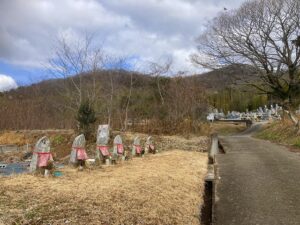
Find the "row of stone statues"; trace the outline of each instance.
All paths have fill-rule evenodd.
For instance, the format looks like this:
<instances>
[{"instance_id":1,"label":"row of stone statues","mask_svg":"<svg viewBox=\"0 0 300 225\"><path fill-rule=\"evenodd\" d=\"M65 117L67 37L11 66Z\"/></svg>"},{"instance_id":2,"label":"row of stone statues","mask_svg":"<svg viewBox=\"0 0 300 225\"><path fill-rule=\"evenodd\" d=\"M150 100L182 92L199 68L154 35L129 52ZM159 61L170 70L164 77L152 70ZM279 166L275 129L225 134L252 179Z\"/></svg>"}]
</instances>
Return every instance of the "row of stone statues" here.
<instances>
[{"instance_id":1,"label":"row of stone statues","mask_svg":"<svg viewBox=\"0 0 300 225\"><path fill-rule=\"evenodd\" d=\"M128 156L128 152L126 152L123 143L121 136L119 135L116 136L113 141L113 147L111 151L109 145L109 125L100 125L97 132L96 151L95 158L99 163L103 163L110 164L119 160L125 160ZM47 171L51 170L52 166L53 158L50 149L50 142L49 138L45 136L38 140L35 146L30 166L30 171L33 172L40 168L45 169L45 176L47 173ZM70 157L70 163L77 166L81 169L83 168L88 157L86 150L86 142L85 137L82 133L74 139L72 146ZM155 154L156 150L151 135L147 139L144 148L142 148L140 139L137 135L133 140L133 144L131 150L131 156L141 156L147 153L151 153Z\"/></svg>"}]
</instances>

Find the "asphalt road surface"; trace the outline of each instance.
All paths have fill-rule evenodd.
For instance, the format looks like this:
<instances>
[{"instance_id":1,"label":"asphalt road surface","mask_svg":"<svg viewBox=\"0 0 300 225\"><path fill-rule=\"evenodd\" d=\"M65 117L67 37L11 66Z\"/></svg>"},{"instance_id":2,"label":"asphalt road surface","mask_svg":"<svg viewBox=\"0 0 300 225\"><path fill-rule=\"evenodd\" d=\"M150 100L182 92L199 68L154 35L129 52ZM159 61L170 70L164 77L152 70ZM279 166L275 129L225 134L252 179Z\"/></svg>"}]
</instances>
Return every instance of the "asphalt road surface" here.
<instances>
[{"instance_id":1,"label":"asphalt road surface","mask_svg":"<svg viewBox=\"0 0 300 225\"><path fill-rule=\"evenodd\" d=\"M255 139L249 136L250 132L244 132L245 135L224 137L220 139L227 154L220 155L216 155L219 180L216 183L216 202L214 214L216 225L300 225L300 158L299 154L290 152L286 147L274 144L266 141Z\"/></svg>"}]
</instances>

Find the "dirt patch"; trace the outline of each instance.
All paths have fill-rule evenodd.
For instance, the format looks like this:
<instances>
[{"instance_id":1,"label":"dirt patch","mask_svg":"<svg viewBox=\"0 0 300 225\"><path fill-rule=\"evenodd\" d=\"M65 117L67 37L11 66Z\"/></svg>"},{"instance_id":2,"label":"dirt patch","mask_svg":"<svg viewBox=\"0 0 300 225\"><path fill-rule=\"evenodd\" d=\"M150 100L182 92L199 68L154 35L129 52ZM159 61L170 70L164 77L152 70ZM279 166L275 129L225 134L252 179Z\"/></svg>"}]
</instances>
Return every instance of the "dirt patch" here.
<instances>
[{"instance_id":1,"label":"dirt patch","mask_svg":"<svg viewBox=\"0 0 300 225\"><path fill-rule=\"evenodd\" d=\"M6 178L1 178L0 195L0 219L6 224L98 224L199 224L199 207L203 203L202 196L204 189L204 179L207 167L207 155L199 152L189 152L176 150L154 155L150 155L144 158L135 158L128 162L111 167L106 167L82 172L69 168L63 169L64 177L60 178L50 178L46 179L38 176L24 175Z\"/></svg>"}]
</instances>

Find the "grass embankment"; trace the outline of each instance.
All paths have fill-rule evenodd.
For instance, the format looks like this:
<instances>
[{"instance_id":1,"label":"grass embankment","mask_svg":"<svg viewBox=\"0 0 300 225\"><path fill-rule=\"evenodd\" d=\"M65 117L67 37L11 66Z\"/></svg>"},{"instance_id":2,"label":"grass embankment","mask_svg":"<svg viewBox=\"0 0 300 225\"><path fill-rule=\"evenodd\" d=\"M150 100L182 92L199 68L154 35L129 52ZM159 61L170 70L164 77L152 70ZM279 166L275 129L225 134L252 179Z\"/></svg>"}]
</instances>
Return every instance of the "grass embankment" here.
<instances>
[{"instance_id":1,"label":"grass embankment","mask_svg":"<svg viewBox=\"0 0 300 225\"><path fill-rule=\"evenodd\" d=\"M29 150L33 150L36 142L42 137L45 136L49 137L51 142L51 149L54 154L55 158L62 158L70 154L71 145L75 137L75 134L73 130L23 130L19 131L0 131L0 145L10 145L24 146L28 144ZM11 162L15 162L22 161L23 156L27 149L27 147L23 148L24 152L20 151L21 152L15 152L0 154L0 161Z\"/></svg>"},{"instance_id":2,"label":"grass embankment","mask_svg":"<svg viewBox=\"0 0 300 225\"><path fill-rule=\"evenodd\" d=\"M237 134L243 131L247 128L245 123L237 123L219 122L214 122L211 124L212 130L213 132L218 134L221 135L225 135L223 136Z\"/></svg>"},{"instance_id":3,"label":"grass embankment","mask_svg":"<svg viewBox=\"0 0 300 225\"><path fill-rule=\"evenodd\" d=\"M207 167L207 155L203 153L175 150L139 158L113 166L79 172L75 169L67 168L63 170L64 176L60 178L45 178L37 176L25 175L1 178L0 193L0 223L9 224L97 224L193 224L199 224L200 207L203 202L202 197L204 189L204 178Z\"/></svg>"},{"instance_id":4,"label":"grass embankment","mask_svg":"<svg viewBox=\"0 0 300 225\"><path fill-rule=\"evenodd\" d=\"M300 148L300 137L297 133L294 126L291 121L287 120L283 120L285 121L278 121L264 125L264 128L254 136L261 139L269 140L277 143L291 146L295 147Z\"/></svg>"}]
</instances>

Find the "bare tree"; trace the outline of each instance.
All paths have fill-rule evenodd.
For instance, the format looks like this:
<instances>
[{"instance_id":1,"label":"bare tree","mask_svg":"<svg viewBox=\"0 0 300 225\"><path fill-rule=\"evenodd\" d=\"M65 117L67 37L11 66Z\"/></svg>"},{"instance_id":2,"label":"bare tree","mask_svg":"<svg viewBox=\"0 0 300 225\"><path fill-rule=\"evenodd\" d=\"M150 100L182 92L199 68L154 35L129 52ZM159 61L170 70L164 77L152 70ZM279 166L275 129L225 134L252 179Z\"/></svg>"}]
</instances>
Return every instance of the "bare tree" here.
<instances>
[{"instance_id":1,"label":"bare tree","mask_svg":"<svg viewBox=\"0 0 300 225\"><path fill-rule=\"evenodd\" d=\"M58 90L62 96L66 99L65 103L65 107L77 113L77 111L83 101L88 100L92 105L95 101L98 93L99 92L96 83L96 74L102 67L104 54L101 48L95 48L93 45L93 35L87 35L83 38L75 41L70 41L66 36L62 36L58 39L54 50L54 54L49 61L48 71L58 78L63 78L62 87ZM93 80L93 84L92 88L86 88L83 84L83 78L86 73L92 74Z\"/></svg>"},{"instance_id":2,"label":"bare tree","mask_svg":"<svg viewBox=\"0 0 300 225\"><path fill-rule=\"evenodd\" d=\"M100 93L99 88L96 83L96 75L102 67L103 61L103 52L100 48L96 48L93 44L93 35L85 35L84 38L73 40L65 36L58 38L56 45L54 49L54 54L52 58L50 58L48 66L48 71L57 78L64 79L55 87L61 97L60 101L55 101L51 103L64 115L69 116L67 112L70 110L77 121L77 129L85 132L87 131L81 129L88 126L83 126L82 121L79 119L80 109L88 104L92 112ZM92 80L92 84L88 86L85 78L88 73Z\"/></svg>"},{"instance_id":3,"label":"bare tree","mask_svg":"<svg viewBox=\"0 0 300 225\"><path fill-rule=\"evenodd\" d=\"M254 0L245 2L239 9L223 12L210 23L206 31L197 39L198 45L198 53L191 56L192 61L196 64L210 68L223 67L232 64L245 64L252 65L257 71L260 82L251 84L261 92L279 99L297 126L299 125L299 121L292 116L292 109L299 103L297 100L300 93L300 81L299 77L300 53L300 2L293 0Z\"/></svg>"},{"instance_id":4,"label":"bare tree","mask_svg":"<svg viewBox=\"0 0 300 225\"><path fill-rule=\"evenodd\" d=\"M197 121L201 115L201 112L205 112L206 102L204 88L200 86L198 82L196 81L196 77L190 76L185 77L180 74L176 75L178 76L174 76L170 82L170 86L168 92L168 98L166 99L166 103L168 106L168 113L170 120L174 122L181 121L187 118Z\"/></svg>"},{"instance_id":5,"label":"bare tree","mask_svg":"<svg viewBox=\"0 0 300 225\"><path fill-rule=\"evenodd\" d=\"M116 104L115 98L119 96L119 90L115 88L116 84L115 83L115 76L121 73L122 73L122 69L125 67L126 61L126 57L108 56L107 54L104 60L104 64L107 66L107 70L109 77L109 83L110 87L108 88L111 90L107 90L107 94L106 97L107 101L107 106L106 108L107 112L108 124L112 126L112 118L114 114L115 109L114 104Z\"/></svg>"},{"instance_id":6,"label":"bare tree","mask_svg":"<svg viewBox=\"0 0 300 225\"><path fill-rule=\"evenodd\" d=\"M164 105L165 102L164 97L162 92L161 83L160 85L161 76L168 74L168 73L170 70L173 62L171 58L168 58L165 62L159 63L153 62L149 62L149 67L150 73L148 74L155 77L155 78L158 90L161 100L162 105Z\"/></svg>"},{"instance_id":7,"label":"bare tree","mask_svg":"<svg viewBox=\"0 0 300 225\"><path fill-rule=\"evenodd\" d=\"M124 127L124 131L128 130L127 129L128 123L128 112L130 104L132 94L133 82L133 72L131 72L130 75L130 86L129 93L128 95L126 104L125 109Z\"/></svg>"}]
</instances>

